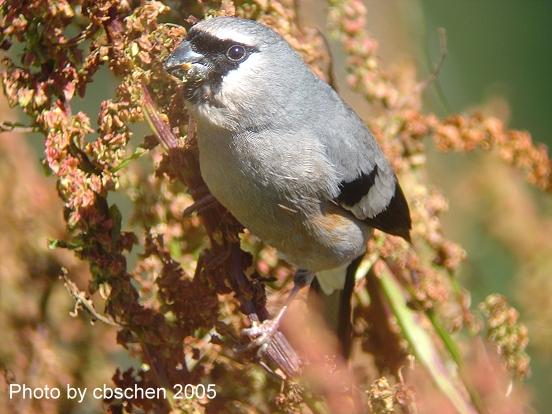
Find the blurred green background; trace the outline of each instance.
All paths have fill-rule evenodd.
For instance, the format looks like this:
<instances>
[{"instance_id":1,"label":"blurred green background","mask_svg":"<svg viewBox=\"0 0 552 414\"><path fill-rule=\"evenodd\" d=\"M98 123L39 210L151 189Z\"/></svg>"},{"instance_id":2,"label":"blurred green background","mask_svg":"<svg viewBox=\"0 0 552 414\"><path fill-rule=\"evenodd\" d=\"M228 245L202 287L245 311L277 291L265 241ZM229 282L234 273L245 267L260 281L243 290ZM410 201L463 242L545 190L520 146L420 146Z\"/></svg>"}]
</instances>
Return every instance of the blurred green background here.
<instances>
[{"instance_id":1,"label":"blurred green background","mask_svg":"<svg viewBox=\"0 0 552 414\"><path fill-rule=\"evenodd\" d=\"M402 16L413 39L411 45L419 48L416 54L420 62L420 69L428 70L427 55L435 62L439 48L437 27L446 28L449 54L438 79L443 98L442 100L434 87L428 97L427 106L441 115L469 110L472 106L494 101L496 110L503 113L511 128L528 130L536 140L552 146L552 43L552 27L550 20L552 13L552 2L547 0L518 1L514 0L422 0L409 5L398 2ZM443 187L450 202L450 210L446 222L450 237L460 241L468 251L468 261L464 267L464 282L472 292L475 304L492 291L506 294L515 305L518 296L515 290L524 284L513 280L520 266L502 243L494 238L478 218L455 207L454 189L468 169L478 165L472 160L478 156L436 154L432 163L435 183ZM533 376L528 380L533 389L535 408L539 413L549 412L552 405L552 382L550 353L540 352L530 346ZM544 205L550 207L550 197L542 196ZM500 97L508 105L495 104ZM509 211L505 210L503 220L508 220ZM523 321L524 308L520 307Z\"/></svg>"},{"instance_id":2,"label":"blurred green background","mask_svg":"<svg viewBox=\"0 0 552 414\"><path fill-rule=\"evenodd\" d=\"M425 23L420 46L430 45L431 50L436 50L436 27L445 27L447 31L449 55L440 77L445 95L452 111L461 111L467 107L496 95L504 97L511 109L510 127L529 130L536 139L552 145L552 83L550 79L552 72L552 27L550 20L552 13L552 2L548 0L533 0L524 2L516 0L465 0L461 1L423 0L420 3Z\"/></svg>"}]
</instances>

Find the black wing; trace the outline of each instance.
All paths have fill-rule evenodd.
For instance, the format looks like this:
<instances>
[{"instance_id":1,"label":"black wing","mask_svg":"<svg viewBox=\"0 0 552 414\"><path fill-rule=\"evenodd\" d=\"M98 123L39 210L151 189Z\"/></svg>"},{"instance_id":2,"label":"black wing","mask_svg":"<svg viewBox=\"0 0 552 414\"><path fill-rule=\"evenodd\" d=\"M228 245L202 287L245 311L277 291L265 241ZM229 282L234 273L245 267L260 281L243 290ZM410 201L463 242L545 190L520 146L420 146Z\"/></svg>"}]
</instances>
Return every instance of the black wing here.
<instances>
[{"instance_id":1,"label":"black wing","mask_svg":"<svg viewBox=\"0 0 552 414\"><path fill-rule=\"evenodd\" d=\"M367 223L372 227L393 235L399 236L410 242L411 219L408 204L401 188L394 174L393 173L394 187L394 192L383 209L372 216L362 217L356 217ZM333 200L338 204L349 210L359 203L368 203L371 201L365 197L376 183L376 177L378 174L378 168L376 164L373 169L367 174L363 173L354 180L347 182L344 181L339 184L340 194Z\"/></svg>"}]
</instances>

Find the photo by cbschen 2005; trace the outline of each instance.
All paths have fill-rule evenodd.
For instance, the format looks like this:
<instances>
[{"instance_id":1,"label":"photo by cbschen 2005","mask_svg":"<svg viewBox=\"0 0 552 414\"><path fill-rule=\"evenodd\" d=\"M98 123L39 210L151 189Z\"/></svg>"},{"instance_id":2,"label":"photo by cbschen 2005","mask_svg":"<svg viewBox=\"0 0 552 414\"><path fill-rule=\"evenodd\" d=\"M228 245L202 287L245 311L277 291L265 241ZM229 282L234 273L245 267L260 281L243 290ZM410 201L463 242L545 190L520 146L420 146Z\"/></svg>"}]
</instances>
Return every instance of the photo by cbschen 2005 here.
<instances>
[{"instance_id":1,"label":"photo by cbschen 2005","mask_svg":"<svg viewBox=\"0 0 552 414\"><path fill-rule=\"evenodd\" d=\"M318 78L284 39L272 29L254 21L231 17L217 17L199 22L191 28L186 38L165 61L166 70L184 84L185 103L196 121L201 174L212 194L251 232L276 249L286 261L298 268L288 302L302 285L310 286L315 275L324 294L329 295L345 286L347 276L352 277L374 228L410 241L411 220L407 202L395 175L371 133L355 113L328 84ZM246 330L261 345L274 333L285 310L285 306L276 318ZM350 329L337 327L341 335L342 351L348 355ZM350 325L350 314L342 314L340 324ZM349 304L342 304L341 309L350 309ZM342 301L350 301L351 297L342 297Z\"/></svg>"}]
</instances>

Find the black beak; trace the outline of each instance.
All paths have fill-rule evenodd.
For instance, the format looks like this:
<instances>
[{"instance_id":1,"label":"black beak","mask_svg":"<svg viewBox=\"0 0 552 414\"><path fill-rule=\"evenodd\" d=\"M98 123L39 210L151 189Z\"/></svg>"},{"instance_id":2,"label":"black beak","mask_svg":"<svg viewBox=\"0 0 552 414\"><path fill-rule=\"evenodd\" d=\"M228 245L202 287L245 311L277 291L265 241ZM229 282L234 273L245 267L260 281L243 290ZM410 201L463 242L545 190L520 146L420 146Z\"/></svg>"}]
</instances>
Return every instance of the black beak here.
<instances>
[{"instance_id":1,"label":"black beak","mask_svg":"<svg viewBox=\"0 0 552 414\"><path fill-rule=\"evenodd\" d=\"M169 56L166 60L164 64L164 68L169 74L176 75L183 70L183 66L188 65L199 62L204 56L194 51L191 46L191 43L187 41L183 41Z\"/></svg>"}]
</instances>

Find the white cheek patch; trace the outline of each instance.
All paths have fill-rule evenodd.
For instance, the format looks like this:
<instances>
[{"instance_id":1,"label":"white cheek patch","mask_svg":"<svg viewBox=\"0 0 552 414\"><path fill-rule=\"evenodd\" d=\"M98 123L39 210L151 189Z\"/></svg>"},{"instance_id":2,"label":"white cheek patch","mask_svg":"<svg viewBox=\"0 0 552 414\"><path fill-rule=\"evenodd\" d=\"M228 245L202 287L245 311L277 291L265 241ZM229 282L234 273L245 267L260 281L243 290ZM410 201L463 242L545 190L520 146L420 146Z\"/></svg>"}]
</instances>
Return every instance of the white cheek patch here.
<instances>
[{"instance_id":1,"label":"white cheek patch","mask_svg":"<svg viewBox=\"0 0 552 414\"><path fill-rule=\"evenodd\" d=\"M260 82L262 75L258 68L263 67L262 58L259 53L253 53L235 69L231 70L223 77L220 89L215 98L225 106L231 106L238 107L245 103L251 99L255 83Z\"/></svg>"},{"instance_id":2,"label":"white cheek patch","mask_svg":"<svg viewBox=\"0 0 552 414\"><path fill-rule=\"evenodd\" d=\"M223 78L222 89L225 93L231 94L237 90L241 89L245 86L252 87L251 82L257 79L260 73L258 68L263 67L263 64L261 54L257 52L254 52L249 55L245 61L241 62L237 68L229 71Z\"/></svg>"},{"instance_id":3,"label":"white cheek patch","mask_svg":"<svg viewBox=\"0 0 552 414\"><path fill-rule=\"evenodd\" d=\"M256 114L259 115L263 114L264 109L259 107L254 101L259 98L252 92L256 89L251 87L262 80L262 72L257 69L262 66L262 57L257 53L253 53L235 69L229 71L222 79L220 87L216 88L216 92L208 99L203 100L193 106L195 110L195 114L200 122L231 130L238 129L240 124L247 124L253 122L251 115L252 104L256 109ZM257 88L260 92L263 88Z\"/></svg>"}]
</instances>

